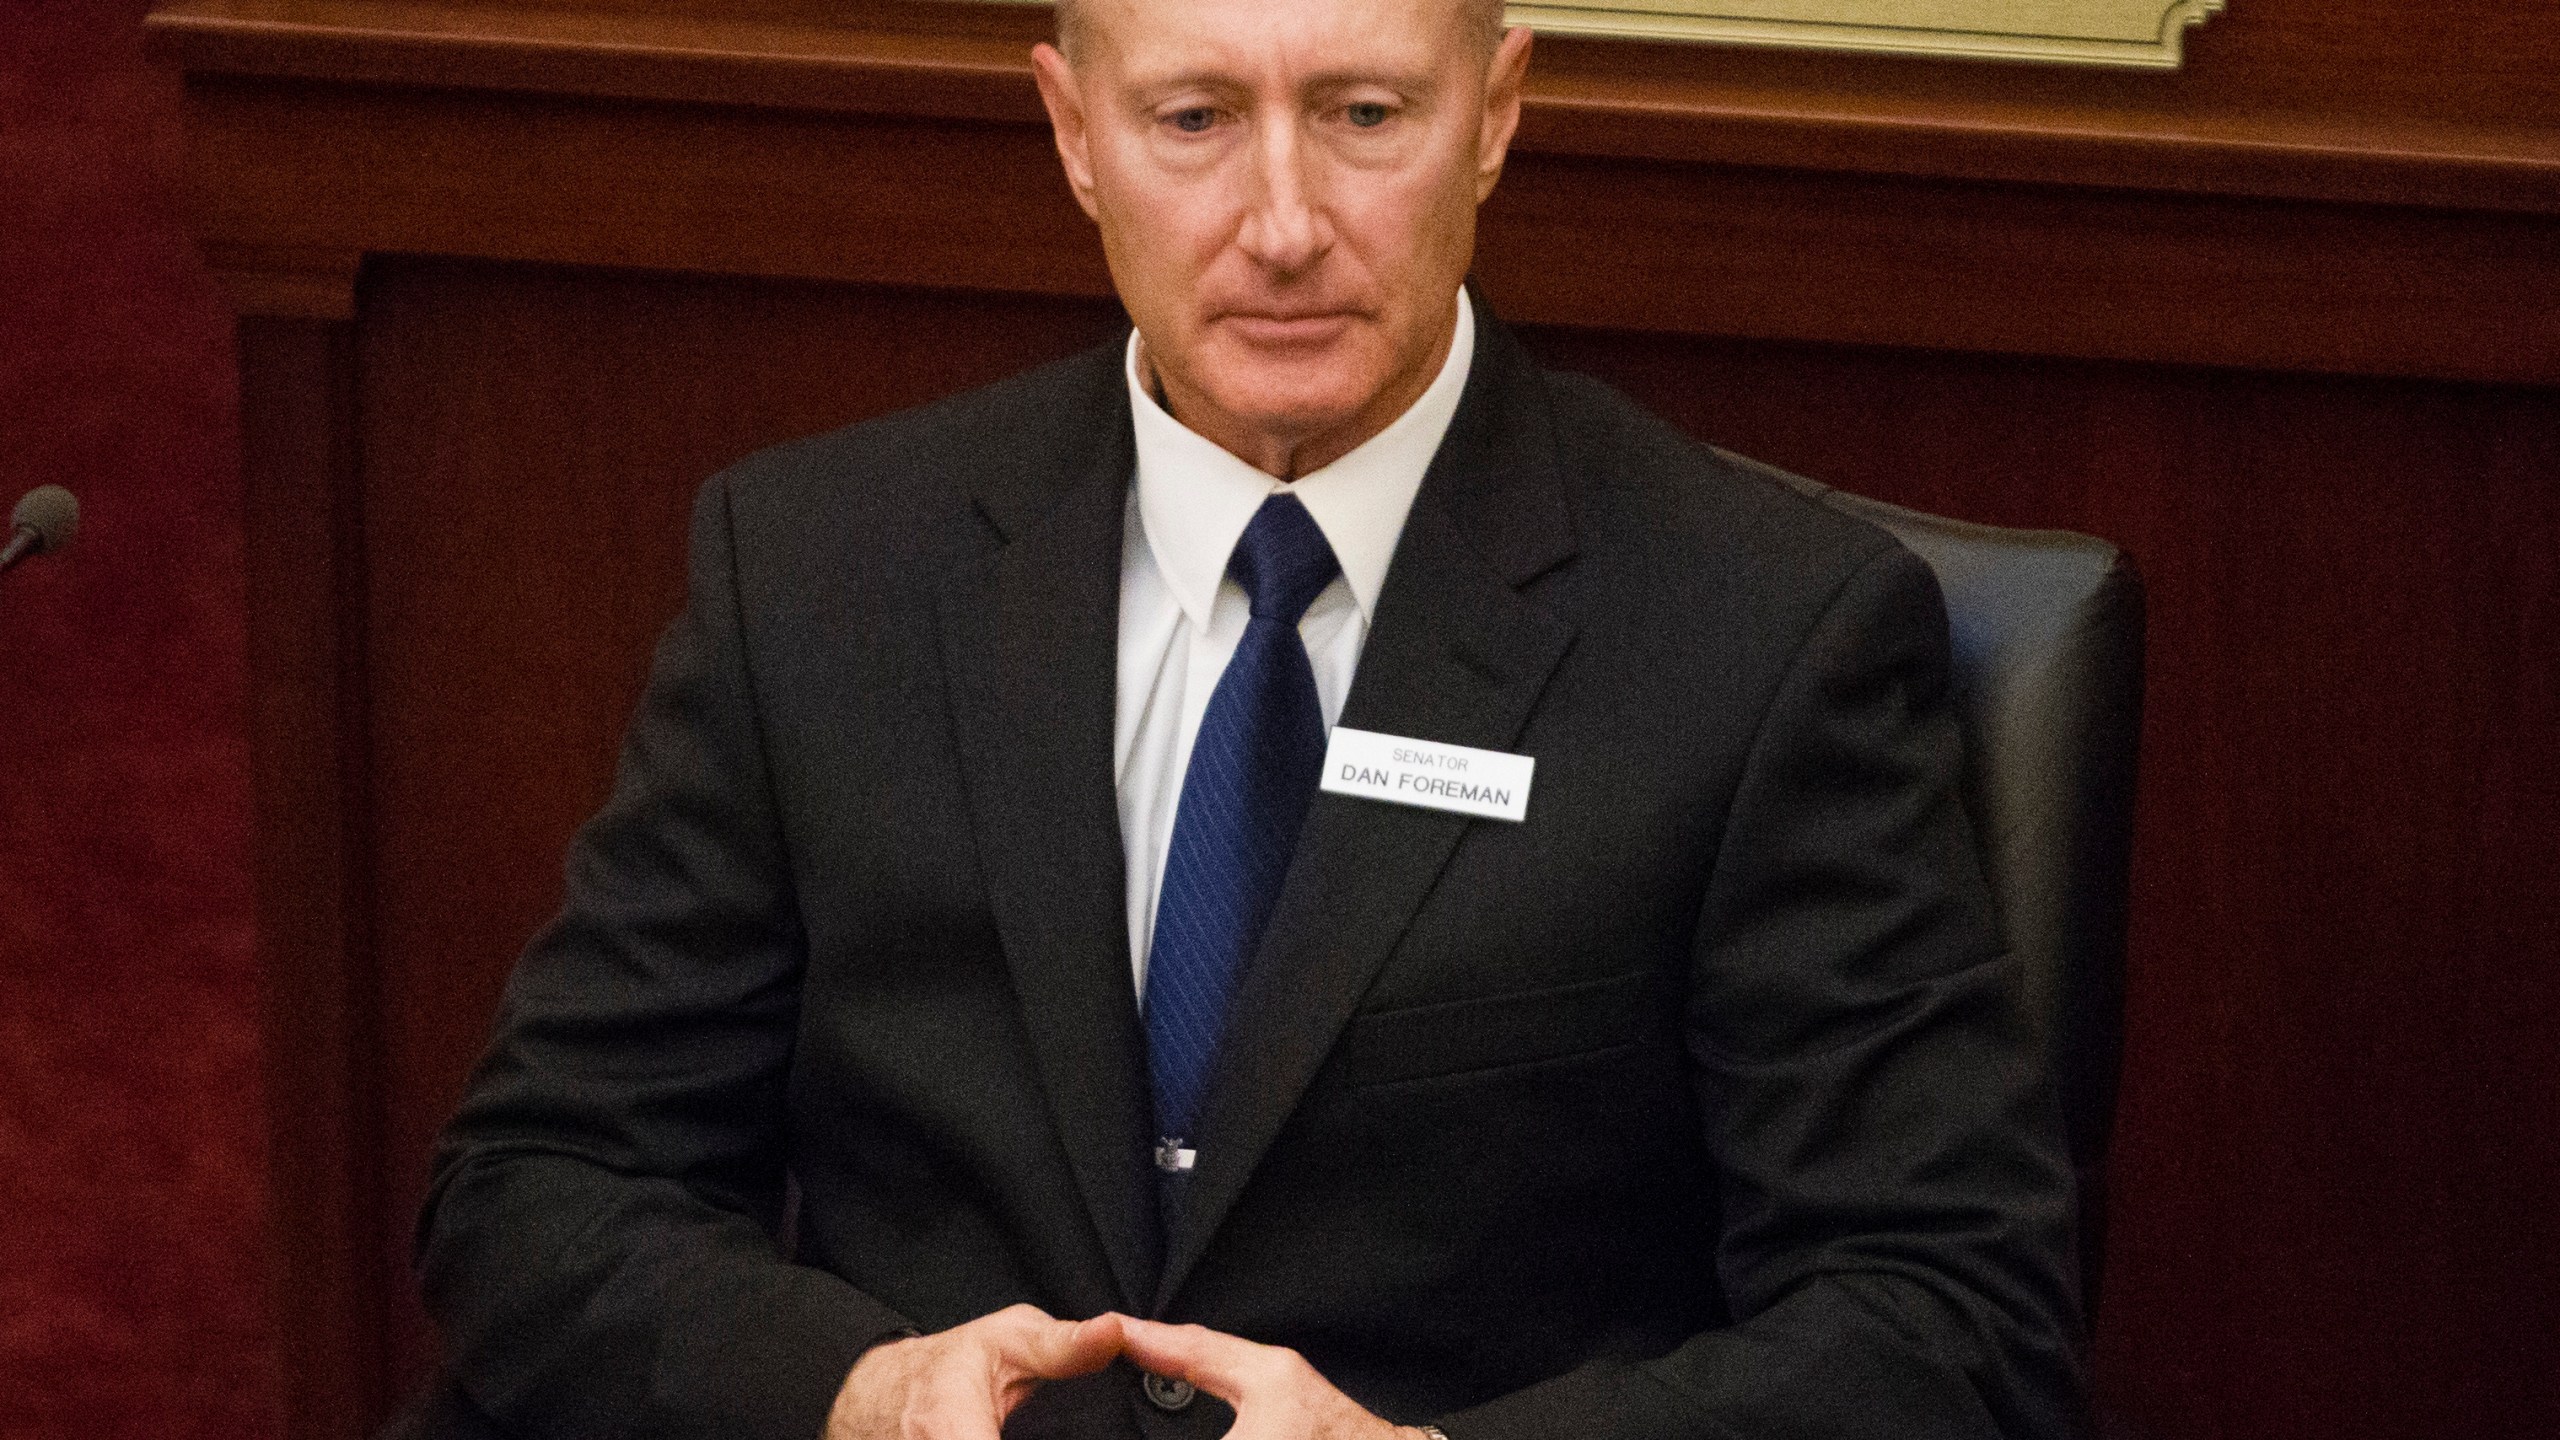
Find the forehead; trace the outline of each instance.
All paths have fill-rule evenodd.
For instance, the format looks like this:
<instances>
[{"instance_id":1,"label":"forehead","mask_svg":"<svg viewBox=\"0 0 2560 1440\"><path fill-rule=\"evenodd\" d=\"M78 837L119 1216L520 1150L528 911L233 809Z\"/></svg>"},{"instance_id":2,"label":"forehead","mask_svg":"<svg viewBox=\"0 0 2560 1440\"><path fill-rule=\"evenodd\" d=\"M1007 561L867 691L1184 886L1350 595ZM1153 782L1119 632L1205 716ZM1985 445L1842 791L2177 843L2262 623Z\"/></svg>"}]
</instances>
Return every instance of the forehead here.
<instances>
[{"instance_id":1,"label":"forehead","mask_svg":"<svg viewBox=\"0 0 2560 1440\"><path fill-rule=\"evenodd\" d=\"M1076 0L1084 41L1136 81L1207 75L1378 73L1434 69L1466 48L1460 0Z\"/></svg>"}]
</instances>

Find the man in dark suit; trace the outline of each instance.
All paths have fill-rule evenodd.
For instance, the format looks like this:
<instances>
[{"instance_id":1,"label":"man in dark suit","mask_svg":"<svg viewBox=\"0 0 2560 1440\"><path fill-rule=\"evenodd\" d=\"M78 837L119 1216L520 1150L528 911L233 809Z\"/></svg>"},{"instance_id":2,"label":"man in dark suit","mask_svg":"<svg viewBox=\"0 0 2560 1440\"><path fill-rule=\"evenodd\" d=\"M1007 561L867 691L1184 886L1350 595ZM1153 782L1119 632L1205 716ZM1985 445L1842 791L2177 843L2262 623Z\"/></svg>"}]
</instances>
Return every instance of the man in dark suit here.
<instances>
[{"instance_id":1,"label":"man in dark suit","mask_svg":"<svg viewBox=\"0 0 2560 1440\"><path fill-rule=\"evenodd\" d=\"M921 410L765 453L712 480L696 507L689 603L664 641L610 801L572 851L567 906L518 967L493 1045L442 1144L420 1261L462 1390L506 1431L528 1435L876 1436L1457 1437L2045 1436L2068 1432L2079 1407L2067 1172L1958 802L1944 616L1928 571L1889 539L1696 447L1594 383L1540 371L1459 287L1516 117L1529 40L1480 0L1078 0L1037 62L1071 185L1098 223L1136 333L1120 344Z\"/></svg>"}]
</instances>

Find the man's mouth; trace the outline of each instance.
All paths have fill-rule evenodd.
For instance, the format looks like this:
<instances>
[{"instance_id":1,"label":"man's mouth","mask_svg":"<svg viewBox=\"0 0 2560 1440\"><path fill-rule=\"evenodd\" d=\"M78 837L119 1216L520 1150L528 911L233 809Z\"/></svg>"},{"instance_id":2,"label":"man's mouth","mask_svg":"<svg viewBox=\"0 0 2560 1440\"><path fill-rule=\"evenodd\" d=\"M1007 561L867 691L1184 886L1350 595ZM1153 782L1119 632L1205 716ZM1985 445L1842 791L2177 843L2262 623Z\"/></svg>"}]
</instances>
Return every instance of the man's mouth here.
<instances>
[{"instance_id":1,"label":"man's mouth","mask_svg":"<svg viewBox=\"0 0 2560 1440\"><path fill-rule=\"evenodd\" d=\"M1354 311L1337 309L1325 310L1288 310L1230 311L1220 321L1251 344L1276 347L1319 345L1335 339L1357 319Z\"/></svg>"}]
</instances>

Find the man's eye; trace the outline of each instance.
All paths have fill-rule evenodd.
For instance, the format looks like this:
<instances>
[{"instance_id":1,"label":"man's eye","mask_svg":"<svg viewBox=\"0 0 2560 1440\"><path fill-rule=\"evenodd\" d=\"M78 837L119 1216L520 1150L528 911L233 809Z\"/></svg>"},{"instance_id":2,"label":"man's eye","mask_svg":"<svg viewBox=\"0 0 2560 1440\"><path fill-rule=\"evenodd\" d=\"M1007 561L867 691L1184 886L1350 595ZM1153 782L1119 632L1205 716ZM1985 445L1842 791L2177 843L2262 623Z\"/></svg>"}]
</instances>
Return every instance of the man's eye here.
<instances>
[{"instance_id":1,"label":"man's eye","mask_svg":"<svg viewBox=\"0 0 2560 1440\"><path fill-rule=\"evenodd\" d=\"M1203 133L1215 123L1215 111L1208 107L1191 107L1174 113L1166 118L1173 126L1184 133L1191 134Z\"/></svg>"},{"instance_id":2,"label":"man's eye","mask_svg":"<svg viewBox=\"0 0 2560 1440\"><path fill-rule=\"evenodd\" d=\"M1376 102L1354 102L1346 108L1346 117L1352 125L1362 128L1373 128L1384 123L1390 112L1386 105Z\"/></svg>"}]
</instances>

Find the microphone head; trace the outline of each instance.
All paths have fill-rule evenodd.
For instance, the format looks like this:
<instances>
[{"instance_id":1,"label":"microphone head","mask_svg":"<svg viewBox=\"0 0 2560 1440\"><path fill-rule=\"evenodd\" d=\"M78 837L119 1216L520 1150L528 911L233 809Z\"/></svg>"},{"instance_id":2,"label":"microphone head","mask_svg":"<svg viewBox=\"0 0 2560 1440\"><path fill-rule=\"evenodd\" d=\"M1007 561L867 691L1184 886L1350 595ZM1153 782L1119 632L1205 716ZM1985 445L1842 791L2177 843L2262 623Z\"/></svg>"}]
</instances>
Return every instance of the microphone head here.
<instances>
[{"instance_id":1,"label":"microphone head","mask_svg":"<svg viewBox=\"0 0 2560 1440\"><path fill-rule=\"evenodd\" d=\"M79 525L79 505L73 493L58 485L44 485L28 492L16 504L11 517L12 530L31 530L35 537L34 550L38 553L61 551L76 537Z\"/></svg>"}]
</instances>

